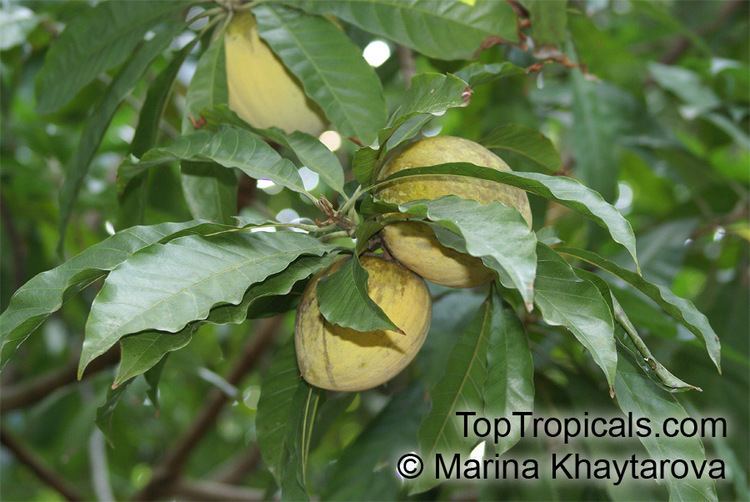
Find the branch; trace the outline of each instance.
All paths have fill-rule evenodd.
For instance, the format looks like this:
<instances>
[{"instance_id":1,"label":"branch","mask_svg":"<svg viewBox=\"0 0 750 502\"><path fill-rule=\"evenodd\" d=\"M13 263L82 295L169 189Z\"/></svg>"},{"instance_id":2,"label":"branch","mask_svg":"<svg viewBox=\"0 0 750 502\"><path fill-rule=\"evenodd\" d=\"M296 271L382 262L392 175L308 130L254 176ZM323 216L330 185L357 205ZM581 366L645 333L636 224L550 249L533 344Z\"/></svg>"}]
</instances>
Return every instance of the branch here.
<instances>
[{"instance_id":1,"label":"branch","mask_svg":"<svg viewBox=\"0 0 750 502\"><path fill-rule=\"evenodd\" d=\"M152 500L157 499L172 491L181 475L191 453L207 432L211 429L223 408L227 403L229 399L226 394L218 389L213 389L207 397L204 407L200 411L193 423L167 452L160 464L155 467L153 476L149 482L133 499L138 500ZM282 315L262 321L256 336L251 338L226 379L228 383L235 386L239 385L245 375L253 369L262 355L270 345L282 320Z\"/></svg>"},{"instance_id":2,"label":"branch","mask_svg":"<svg viewBox=\"0 0 750 502\"><path fill-rule=\"evenodd\" d=\"M398 45L396 49L400 69L404 83L406 88L410 87L412 78L415 76L416 70L414 55L411 49L402 45Z\"/></svg>"},{"instance_id":3,"label":"branch","mask_svg":"<svg viewBox=\"0 0 750 502\"><path fill-rule=\"evenodd\" d=\"M174 493L184 500L222 502L255 502L264 500L264 492L261 490L241 487L208 481L180 481L174 488Z\"/></svg>"},{"instance_id":4,"label":"branch","mask_svg":"<svg viewBox=\"0 0 750 502\"><path fill-rule=\"evenodd\" d=\"M40 401L58 389L77 381L77 373L78 361L74 360L62 368L56 369L27 381L4 388L0 388L0 415L13 410L30 406ZM91 363L84 374L83 378L87 378L116 364L119 360L119 347L114 347Z\"/></svg>"},{"instance_id":5,"label":"branch","mask_svg":"<svg viewBox=\"0 0 750 502\"><path fill-rule=\"evenodd\" d=\"M47 466L31 451L19 442L3 428L0 428L0 441L8 450L12 452L19 462L26 466L44 483L58 492L66 499L72 501L80 501L84 499L75 487L71 486L68 482L60 477Z\"/></svg>"}]
</instances>

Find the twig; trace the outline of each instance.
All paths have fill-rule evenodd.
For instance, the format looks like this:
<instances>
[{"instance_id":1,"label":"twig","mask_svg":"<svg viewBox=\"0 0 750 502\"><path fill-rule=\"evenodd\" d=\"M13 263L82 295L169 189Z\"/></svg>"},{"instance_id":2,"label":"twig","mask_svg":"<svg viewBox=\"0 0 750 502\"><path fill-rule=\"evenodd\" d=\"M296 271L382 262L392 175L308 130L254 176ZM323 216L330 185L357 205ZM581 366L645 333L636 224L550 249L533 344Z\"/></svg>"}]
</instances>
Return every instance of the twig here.
<instances>
[{"instance_id":1,"label":"twig","mask_svg":"<svg viewBox=\"0 0 750 502\"><path fill-rule=\"evenodd\" d=\"M0 428L0 441L8 450L12 452L19 462L26 466L44 483L59 493L66 499L72 501L78 501L83 500L83 496L72 486L65 480L60 477L47 466L31 451L23 445L3 428Z\"/></svg>"},{"instance_id":2,"label":"twig","mask_svg":"<svg viewBox=\"0 0 750 502\"><path fill-rule=\"evenodd\" d=\"M155 467L153 476L149 482L133 499L138 500L155 500L172 491L181 475L190 455L206 433L211 429L223 408L229 402L226 394L217 389L213 389L206 399L206 403L192 424L165 455L159 465ZM256 335L251 338L240 357L231 370L226 379L229 384L237 386L247 373L251 371L265 351L270 345L282 320L281 315L263 321Z\"/></svg>"},{"instance_id":3,"label":"twig","mask_svg":"<svg viewBox=\"0 0 750 502\"><path fill-rule=\"evenodd\" d=\"M78 360L73 360L62 368L53 370L45 374L21 383L1 389L0 396L0 413L4 414L9 411L30 406L40 401L58 389L77 381ZM88 367L82 378L87 378L116 364L119 360L119 347L115 347L96 359Z\"/></svg>"},{"instance_id":4,"label":"twig","mask_svg":"<svg viewBox=\"0 0 750 502\"><path fill-rule=\"evenodd\" d=\"M416 72L415 59L412 51L407 47L398 44L396 50L399 64L402 76L406 87L410 87L411 81Z\"/></svg>"},{"instance_id":5,"label":"twig","mask_svg":"<svg viewBox=\"0 0 750 502\"><path fill-rule=\"evenodd\" d=\"M264 492L261 490L241 487L208 481L182 481L174 487L174 493L184 500L222 502L254 502L264 500Z\"/></svg>"}]
</instances>

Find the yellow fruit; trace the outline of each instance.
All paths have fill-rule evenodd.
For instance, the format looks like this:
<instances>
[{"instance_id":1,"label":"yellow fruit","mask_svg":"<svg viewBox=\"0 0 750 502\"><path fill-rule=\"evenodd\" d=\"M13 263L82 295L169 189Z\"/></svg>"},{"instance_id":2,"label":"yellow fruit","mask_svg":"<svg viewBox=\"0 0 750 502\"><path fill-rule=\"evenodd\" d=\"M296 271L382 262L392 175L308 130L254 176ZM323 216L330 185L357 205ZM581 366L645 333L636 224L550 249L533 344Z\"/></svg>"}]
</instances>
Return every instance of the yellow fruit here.
<instances>
[{"instance_id":1,"label":"yellow fruit","mask_svg":"<svg viewBox=\"0 0 750 502\"><path fill-rule=\"evenodd\" d=\"M338 269L344 262L340 261L311 280L307 286L298 307L295 330L295 343L298 363L302 376L308 383L321 388L338 391L361 391L381 385L395 376L411 362L423 344L428 331L431 318L431 300L426 285L422 279L397 263L374 257L362 257L361 264L369 272L368 293L373 300L404 333L388 330L361 332L330 324L322 316L318 307L316 289L320 279Z\"/></svg>"},{"instance_id":2,"label":"yellow fruit","mask_svg":"<svg viewBox=\"0 0 750 502\"><path fill-rule=\"evenodd\" d=\"M307 98L301 86L266 44L259 36L255 20L251 14L246 12L236 15L227 30L225 38L226 68L230 109L251 125L258 128L279 127L288 133L297 130L318 136L325 128L325 122L322 114L314 103Z\"/></svg>"},{"instance_id":3,"label":"yellow fruit","mask_svg":"<svg viewBox=\"0 0 750 502\"><path fill-rule=\"evenodd\" d=\"M421 276L435 283L452 287L473 287L491 280L493 275L478 258L460 254L441 245L427 224L415 222L389 224L382 232L384 243L391 254L404 265ZM484 204L496 201L517 208L531 227L532 218L527 196L523 190L494 182L459 176L437 175L397 181L390 184L379 192L380 197L389 202L399 204L421 199L430 200L449 195L477 201ZM499 157L477 143L459 137L440 136L421 140L411 145L385 165L378 178L383 179L401 170L453 162L466 162L503 171L511 171L510 167Z\"/></svg>"}]
</instances>

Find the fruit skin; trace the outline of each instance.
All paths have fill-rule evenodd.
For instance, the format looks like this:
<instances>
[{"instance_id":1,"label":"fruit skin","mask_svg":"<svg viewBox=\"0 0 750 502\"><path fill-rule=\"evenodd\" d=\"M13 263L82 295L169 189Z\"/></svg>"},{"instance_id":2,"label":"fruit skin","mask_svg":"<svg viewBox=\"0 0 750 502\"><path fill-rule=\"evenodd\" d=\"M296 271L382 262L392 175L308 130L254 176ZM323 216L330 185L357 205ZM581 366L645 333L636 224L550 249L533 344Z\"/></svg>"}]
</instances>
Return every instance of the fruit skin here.
<instances>
[{"instance_id":1,"label":"fruit skin","mask_svg":"<svg viewBox=\"0 0 750 502\"><path fill-rule=\"evenodd\" d=\"M226 68L230 109L251 125L258 128L278 127L288 133L297 130L318 136L327 126L323 115L314 103L308 99L300 85L266 44L260 39L254 17L249 12L236 14L228 28L224 40L225 46Z\"/></svg>"},{"instance_id":2,"label":"fruit skin","mask_svg":"<svg viewBox=\"0 0 750 502\"><path fill-rule=\"evenodd\" d=\"M473 287L490 281L494 274L484 267L480 259L459 253L441 245L427 224L415 222L404 222L387 225L382 232L384 243L391 254L404 265L421 276L435 283L451 287ZM379 196L386 201L399 204L422 199L430 200L449 195L477 201L484 204L497 201L516 208L531 227L532 218L527 196L523 190L490 181L461 176L438 175L393 182L379 192ZM499 157L479 144L462 138L447 136L437 136L415 142L385 165L378 178L383 179L401 170L453 162L466 162L503 171L511 171L510 167Z\"/></svg>"},{"instance_id":3,"label":"fruit skin","mask_svg":"<svg viewBox=\"0 0 750 502\"><path fill-rule=\"evenodd\" d=\"M372 299L405 334L390 330L361 332L330 324L322 316L318 307L316 289L321 278L337 270L345 261L340 261L316 276L308 283L297 310L295 330L295 342L298 365L304 379L313 386L336 391L361 391L376 387L391 379L410 363L425 341L431 319L431 299L424 281L415 274L397 263L370 256L361 258L362 265L368 273L368 293Z\"/></svg>"}]
</instances>

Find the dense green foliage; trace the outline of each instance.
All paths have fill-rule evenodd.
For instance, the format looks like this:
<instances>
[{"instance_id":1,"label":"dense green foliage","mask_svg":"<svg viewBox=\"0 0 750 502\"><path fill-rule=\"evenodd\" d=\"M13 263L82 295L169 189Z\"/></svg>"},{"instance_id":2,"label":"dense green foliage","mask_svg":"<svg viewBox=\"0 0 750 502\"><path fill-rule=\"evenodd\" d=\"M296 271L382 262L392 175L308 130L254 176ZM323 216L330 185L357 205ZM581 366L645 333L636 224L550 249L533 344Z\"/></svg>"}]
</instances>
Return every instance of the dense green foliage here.
<instances>
[{"instance_id":1,"label":"dense green foliage","mask_svg":"<svg viewBox=\"0 0 750 502\"><path fill-rule=\"evenodd\" d=\"M750 332L750 57L747 1L518 0L143 1L113 0L104 2L17 2L0 7L1 111L0 407L4 448L0 457L0 496L3 500L106 499L260 499L383 500L397 499L748 500ZM301 379L294 352L294 310L307 280L345 254L382 253L378 231L402 217L427 223L443 246L479 258L498 280L487 286L457 290L431 284L433 319L427 340L414 361L388 384L361 393L336 393L315 388ZM500 417L531 409L542 415L648 416L657 423L669 417L723 416L730 426L727 437L560 442L507 436L484 453L540 458L552 451L580 451L591 457L722 459L727 467L726 480L694 479L643 482L440 484L426 477L406 483L392 474L397 457L406 451L470 453L478 443L462 437L453 419L463 409ZM228 23L240 10L254 13L259 34L331 124L320 140L306 133L251 127L229 109L223 38ZM528 192L534 223L530 229L517 209L495 202L486 205L452 196L397 205L378 199L378 189L390 183L445 174L513 186ZM360 331L391 328L395 325L367 294L367 273L356 259L319 283L316 293L326 322ZM477 141L503 158L514 172L497 171L462 162L412 168L379 180L380 167L412 141L439 133ZM389 49L381 65L366 56L374 39ZM36 477L29 456L51 473Z\"/></svg>"}]
</instances>

